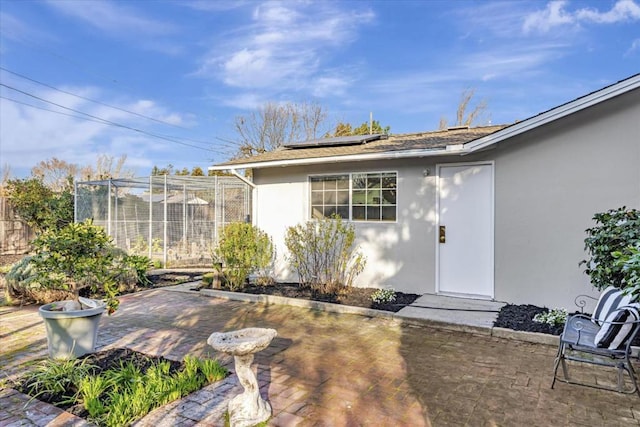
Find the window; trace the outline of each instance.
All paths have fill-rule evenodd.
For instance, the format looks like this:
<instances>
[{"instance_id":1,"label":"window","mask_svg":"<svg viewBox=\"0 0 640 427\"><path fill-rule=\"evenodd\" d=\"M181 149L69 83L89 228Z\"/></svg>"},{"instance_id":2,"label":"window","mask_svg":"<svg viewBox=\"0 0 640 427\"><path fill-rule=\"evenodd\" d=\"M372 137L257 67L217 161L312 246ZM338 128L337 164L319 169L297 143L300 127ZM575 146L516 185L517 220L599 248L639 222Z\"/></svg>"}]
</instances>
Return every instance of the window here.
<instances>
[{"instance_id":1,"label":"window","mask_svg":"<svg viewBox=\"0 0 640 427\"><path fill-rule=\"evenodd\" d=\"M338 215L342 218L349 218L349 175L337 175L335 176L311 177L311 214L312 218L319 218L328 217L334 214Z\"/></svg>"},{"instance_id":2,"label":"window","mask_svg":"<svg viewBox=\"0 0 640 427\"><path fill-rule=\"evenodd\" d=\"M396 221L397 215L397 172L383 172L381 173L359 173L314 177L310 177L311 197L311 218L317 218L328 217L335 213L343 218L358 221Z\"/></svg>"}]
</instances>

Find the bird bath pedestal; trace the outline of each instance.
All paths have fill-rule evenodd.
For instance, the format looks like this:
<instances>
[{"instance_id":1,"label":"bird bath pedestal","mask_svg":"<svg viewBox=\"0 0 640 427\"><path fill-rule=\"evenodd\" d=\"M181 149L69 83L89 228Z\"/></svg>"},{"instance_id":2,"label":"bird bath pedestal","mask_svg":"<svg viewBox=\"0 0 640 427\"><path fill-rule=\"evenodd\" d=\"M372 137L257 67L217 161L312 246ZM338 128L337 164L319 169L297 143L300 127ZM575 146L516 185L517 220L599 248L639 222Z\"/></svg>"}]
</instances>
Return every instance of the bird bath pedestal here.
<instances>
[{"instance_id":1,"label":"bird bath pedestal","mask_svg":"<svg viewBox=\"0 0 640 427\"><path fill-rule=\"evenodd\" d=\"M228 408L231 427L253 426L270 418L271 414L271 407L269 403L262 399L260 395L256 376L250 367L254 358L254 354L266 348L277 335L276 329L256 328L246 328L241 330L224 333L215 332L209 336L207 343L216 350L234 356L235 368L239 380L244 389L243 393L236 396L229 402Z\"/></svg>"}]
</instances>

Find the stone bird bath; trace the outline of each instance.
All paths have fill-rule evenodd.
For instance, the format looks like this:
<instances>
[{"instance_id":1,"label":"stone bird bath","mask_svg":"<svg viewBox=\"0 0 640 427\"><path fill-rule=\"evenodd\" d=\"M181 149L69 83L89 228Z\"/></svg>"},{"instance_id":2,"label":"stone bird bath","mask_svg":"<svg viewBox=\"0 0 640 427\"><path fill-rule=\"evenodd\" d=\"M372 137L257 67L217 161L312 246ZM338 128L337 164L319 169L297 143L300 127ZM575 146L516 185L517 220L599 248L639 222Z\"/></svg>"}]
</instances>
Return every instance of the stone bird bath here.
<instances>
[{"instance_id":1,"label":"stone bird bath","mask_svg":"<svg viewBox=\"0 0 640 427\"><path fill-rule=\"evenodd\" d=\"M234 356L235 370L239 380L245 391L234 397L229 403L228 408L231 427L253 426L269 419L272 412L270 404L261 398L259 391L256 375L251 368L251 364L254 358L254 354L266 348L277 335L277 331L273 329L261 328L248 328L224 333L218 332L212 333L206 342L217 351Z\"/></svg>"}]
</instances>

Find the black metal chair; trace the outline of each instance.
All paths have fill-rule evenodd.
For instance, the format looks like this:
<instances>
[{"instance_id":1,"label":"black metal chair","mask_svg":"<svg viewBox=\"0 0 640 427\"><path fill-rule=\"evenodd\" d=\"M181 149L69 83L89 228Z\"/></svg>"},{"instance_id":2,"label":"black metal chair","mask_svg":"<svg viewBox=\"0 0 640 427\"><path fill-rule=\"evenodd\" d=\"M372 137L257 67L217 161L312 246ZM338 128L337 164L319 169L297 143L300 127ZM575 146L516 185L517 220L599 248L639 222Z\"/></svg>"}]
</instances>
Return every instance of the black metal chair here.
<instances>
[{"instance_id":1,"label":"black metal chair","mask_svg":"<svg viewBox=\"0 0 640 427\"><path fill-rule=\"evenodd\" d=\"M553 381L550 388L554 388L556 380L568 383L631 394L636 392L640 398L640 392L631 359L635 358L640 360L640 355L633 355L631 344L640 330L640 317L637 312L638 304L628 304L627 300L621 305L610 306L605 320L594 319L590 316L581 313L568 316L563 332L560 337L559 346L554 365ZM616 368L618 374L616 388L594 382L578 381L571 379L566 361L571 361ZM624 338L620 338L610 344L608 342L603 345L602 336L608 334L609 338L617 331L624 331ZM612 321L621 310L627 310L627 306L632 314L627 316L625 321ZM576 304L582 311L586 304L586 298L594 298L585 295L581 295L576 298ZM625 373L629 377L632 387L625 387ZM559 377L557 371L562 364L563 376Z\"/></svg>"}]
</instances>

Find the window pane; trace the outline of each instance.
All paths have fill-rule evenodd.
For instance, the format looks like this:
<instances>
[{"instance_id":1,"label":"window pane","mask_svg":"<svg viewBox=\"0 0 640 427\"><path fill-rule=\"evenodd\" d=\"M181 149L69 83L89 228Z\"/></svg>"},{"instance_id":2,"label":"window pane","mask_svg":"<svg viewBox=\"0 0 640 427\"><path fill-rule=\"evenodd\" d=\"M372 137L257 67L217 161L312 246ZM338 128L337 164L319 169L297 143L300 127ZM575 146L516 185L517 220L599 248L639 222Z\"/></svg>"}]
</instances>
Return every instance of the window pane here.
<instances>
[{"instance_id":1,"label":"window pane","mask_svg":"<svg viewBox=\"0 0 640 427\"><path fill-rule=\"evenodd\" d=\"M338 191L337 196L337 204L344 205L348 205L349 201L349 192L347 191Z\"/></svg>"},{"instance_id":2,"label":"window pane","mask_svg":"<svg viewBox=\"0 0 640 427\"><path fill-rule=\"evenodd\" d=\"M348 219L349 217L349 206L347 205L337 206L337 213L340 217L344 219Z\"/></svg>"},{"instance_id":3,"label":"window pane","mask_svg":"<svg viewBox=\"0 0 640 427\"><path fill-rule=\"evenodd\" d=\"M349 181L348 176L341 176L338 181L337 184L337 188L340 189L348 190L349 188Z\"/></svg>"},{"instance_id":4,"label":"window pane","mask_svg":"<svg viewBox=\"0 0 640 427\"><path fill-rule=\"evenodd\" d=\"M382 203L385 204L396 204L396 192L391 190L382 190Z\"/></svg>"},{"instance_id":5,"label":"window pane","mask_svg":"<svg viewBox=\"0 0 640 427\"><path fill-rule=\"evenodd\" d=\"M381 211L380 207L374 206L367 206L366 210L367 220L371 220L375 221L376 220L380 220L380 215Z\"/></svg>"},{"instance_id":6,"label":"window pane","mask_svg":"<svg viewBox=\"0 0 640 427\"><path fill-rule=\"evenodd\" d=\"M365 207L361 206L353 206L352 209L352 219L355 220L365 220Z\"/></svg>"},{"instance_id":7,"label":"window pane","mask_svg":"<svg viewBox=\"0 0 640 427\"><path fill-rule=\"evenodd\" d=\"M354 189L361 189L366 188L366 174L353 174L352 179L352 185Z\"/></svg>"},{"instance_id":8,"label":"window pane","mask_svg":"<svg viewBox=\"0 0 640 427\"><path fill-rule=\"evenodd\" d=\"M317 178L311 178L311 189L314 190L322 190L323 188L323 181Z\"/></svg>"},{"instance_id":9,"label":"window pane","mask_svg":"<svg viewBox=\"0 0 640 427\"><path fill-rule=\"evenodd\" d=\"M325 206L324 209L324 215L325 217L329 217L336 213L336 211L337 211L335 206Z\"/></svg>"},{"instance_id":10,"label":"window pane","mask_svg":"<svg viewBox=\"0 0 640 427\"><path fill-rule=\"evenodd\" d=\"M355 205L362 205L366 204L366 192L361 190L357 190L359 191L353 191L352 196L352 204Z\"/></svg>"},{"instance_id":11,"label":"window pane","mask_svg":"<svg viewBox=\"0 0 640 427\"><path fill-rule=\"evenodd\" d=\"M368 190L367 193L367 204L370 205L379 205L381 202L381 194L380 190L376 189L372 190Z\"/></svg>"},{"instance_id":12,"label":"window pane","mask_svg":"<svg viewBox=\"0 0 640 427\"><path fill-rule=\"evenodd\" d=\"M319 191L313 191L311 197L311 201L312 205L319 205L323 203L323 193Z\"/></svg>"},{"instance_id":13,"label":"window pane","mask_svg":"<svg viewBox=\"0 0 640 427\"><path fill-rule=\"evenodd\" d=\"M336 204L337 196L337 192L335 191L325 191L324 196L324 204L327 205L334 205Z\"/></svg>"},{"instance_id":14,"label":"window pane","mask_svg":"<svg viewBox=\"0 0 640 427\"><path fill-rule=\"evenodd\" d=\"M323 216L322 207L320 206L312 206L312 218L317 219L321 219Z\"/></svg>"},{"instance_id":15,"label":"window pane","mask_svg":"<svg viewBox=\"0 0 640 427\"><path fill-rule=\"evenodd\" d=\"M381 181L380 179L380 175L378 174L369 174L367 177L367 188L380 188Z\"/></svg>"},{"instance_id":16,"label":"window pane","mask_svg":"<svg viewBox=\"0 0 640 427\"><path fill-rule=\"evenodd\" d=\"M396 187L396 175L394 174L383 174L382 177L382 187L385 188L395 189Z\"/></svg>"},{"instance_id":17,"label":"window pane","mask_svg":"<svg viewBox=\"0 0 640 427\"><path fill-rule=\"evenodd\" d=\"M385 221L395 221L396 219L396 207L394 206L383 206L382 209L382 220Z\"/></svg>"}]
</instances>

